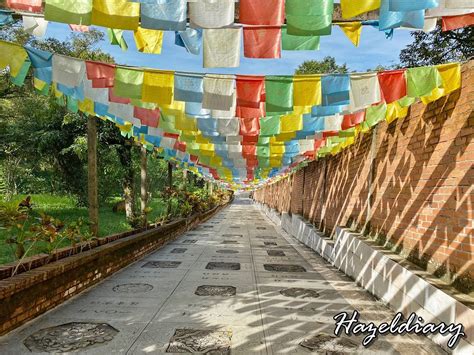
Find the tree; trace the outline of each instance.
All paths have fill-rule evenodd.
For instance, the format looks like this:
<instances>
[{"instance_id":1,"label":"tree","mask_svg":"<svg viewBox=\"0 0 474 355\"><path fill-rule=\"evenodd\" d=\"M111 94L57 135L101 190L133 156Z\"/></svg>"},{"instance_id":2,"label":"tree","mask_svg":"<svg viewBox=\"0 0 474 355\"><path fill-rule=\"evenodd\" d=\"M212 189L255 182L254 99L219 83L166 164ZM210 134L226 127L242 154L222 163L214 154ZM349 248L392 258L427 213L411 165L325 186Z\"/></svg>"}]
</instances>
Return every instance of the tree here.
<instances>
[{"instance_id":1,"label":"tree","mask_svg":"<svg viewBox=\"0 0 474 355\"><path fill-rule=\"evenodd\" d=\"M303 62L296 70L296 74L314 74L335 73L347 73L348 69L345 63L341 65L338 65L334 57L327 56L323 60L319 61L315 60L311 60Z\"/></svg>"},{"instance_id":2,"label":"tree","mask_svg":"<svg viewBox=\"0 0 474 355\"><path fill-rule=\"evenodd\" d=\"M442 32L440 26L437 26L436 30L429 33L418 31L412 32L411 35L415 41L400 52L400 62L405 67L411 67L440 64L452 61L464 61L474 57L474 27L469 27L457 30Z\"/></svg>"}]
</instances>

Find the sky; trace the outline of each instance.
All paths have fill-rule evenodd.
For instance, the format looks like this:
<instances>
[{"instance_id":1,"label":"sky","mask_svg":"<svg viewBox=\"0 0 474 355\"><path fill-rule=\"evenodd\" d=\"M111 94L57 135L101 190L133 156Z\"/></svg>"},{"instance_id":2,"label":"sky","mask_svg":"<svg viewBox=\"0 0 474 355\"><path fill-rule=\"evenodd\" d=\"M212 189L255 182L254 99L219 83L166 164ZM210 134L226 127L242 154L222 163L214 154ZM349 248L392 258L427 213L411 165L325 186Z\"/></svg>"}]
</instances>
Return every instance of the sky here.
<instances>
[{"instance_id":1,"label":"sky","mask_svg":"<svg viewBox=\"0 0 474 355\"><path fill-rule=\"evenodd\" d=\"M292 75L297 67L306 60L319 60L327 56L334 56L338 64L346 63L350 71L362 72L377 67L378 65L387 66L399 63L399 52L407 45L413 41L408 30L396 30L392 39L386 39L385 34L370 26L364 26L363 28L359 47L355 47L344 34L338 26L333 26L332 35L321 37L320 51L282 51L282 59L255 59L241 58L240 68L207 69L202 67L202 55L197 56L187 53L185 49L174 44L174 32L165 32L162 54L145 54L137 51L133 37L133 32L126 30L124 36L129 47L127 51L122 51L119 46L109 45L107 35L106 40L101 43L101 50L110 53L118 64L137 66L168 70L214 73L248 74L265 75ZM57 23L49 23L45 37L53 37L61 40L65 39L72 33L68 25Z\"/></svg>"}]
</instances>

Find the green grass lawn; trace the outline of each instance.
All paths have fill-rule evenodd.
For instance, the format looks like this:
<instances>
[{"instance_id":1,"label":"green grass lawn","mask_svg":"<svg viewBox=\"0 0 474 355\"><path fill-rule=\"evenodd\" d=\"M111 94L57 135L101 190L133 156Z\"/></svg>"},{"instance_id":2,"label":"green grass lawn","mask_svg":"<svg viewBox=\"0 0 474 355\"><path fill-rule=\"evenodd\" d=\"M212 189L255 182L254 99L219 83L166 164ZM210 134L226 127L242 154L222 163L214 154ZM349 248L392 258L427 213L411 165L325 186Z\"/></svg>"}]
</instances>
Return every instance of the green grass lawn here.
<instances>
[{"instance_id":1,"label":"green grass lawn","mask_svg":"<svg viewBox=\"0 0 474 355\"><path fill-rule=\"evenodd\" d=\"M31 195L31 200L33 205L33 209L38 212L43 212L53 217L62 221L66 225L77 220L82 217L86 220L88 219L88 211L86 207L77 207L74 199L67 196L39 195ZM112 201L101 205L99 212L99 236L102 237L121 232L132 229L126 221L125 212L114 213L112 209L114 204ZM5 230L0 229L0 264L4 264L15 260L10 246L4 242L7 237ZM150 204L152 210L149 214L149 221L152 222L157 218L165 213L166 205L161 199L153 199ZM13 197L12 202L17 204L25 198L24 194Z\"/></svg>"}]
</instances>

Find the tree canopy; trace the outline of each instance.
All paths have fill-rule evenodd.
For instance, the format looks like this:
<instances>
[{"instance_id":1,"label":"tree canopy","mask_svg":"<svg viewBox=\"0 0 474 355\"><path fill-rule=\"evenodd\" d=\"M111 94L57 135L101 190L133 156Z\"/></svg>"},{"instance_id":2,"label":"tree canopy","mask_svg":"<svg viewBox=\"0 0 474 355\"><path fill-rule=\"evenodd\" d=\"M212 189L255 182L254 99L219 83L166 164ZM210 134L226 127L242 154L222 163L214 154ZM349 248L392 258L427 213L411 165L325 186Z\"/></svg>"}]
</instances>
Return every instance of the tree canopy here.
<instances>
[{"instance_id":1,"label":"tree canopy","mask_svg":"<svg viewBox=\"0 0 474 355\"><path fill-rule=\"evenodd\" d=\"M296 70L296 74L304 75L305 74L314 74L335 73L347 73L348 71L347 65L345 63L341 65L337 64L335 58L330 56L326 56L322 61L315 60L311 60L303 62Z\"/></svg>"}]
</instances>

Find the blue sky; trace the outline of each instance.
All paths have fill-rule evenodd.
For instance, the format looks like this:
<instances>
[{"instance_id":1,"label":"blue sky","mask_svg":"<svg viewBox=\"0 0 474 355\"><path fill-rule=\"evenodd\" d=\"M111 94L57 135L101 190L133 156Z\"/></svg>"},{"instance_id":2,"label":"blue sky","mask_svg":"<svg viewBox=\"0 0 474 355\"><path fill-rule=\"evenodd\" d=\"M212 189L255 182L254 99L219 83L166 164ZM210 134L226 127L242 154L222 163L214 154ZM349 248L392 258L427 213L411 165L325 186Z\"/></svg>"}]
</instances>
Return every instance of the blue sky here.
<instances>
[{"instance_id":1,"label":"blue sky","mask_svg":"<svg viewBox=\"0 0 474 355\"><path fill-rule=\"evenodd\" d=\"M320 51L283 51L281 59L252 59L242 58L240 67L227 69L208 69L202 68L202 56L197 56L187 53L185 49L174 45L174 32L165 32L162 55L140 53L136 50L132 31L125 31L125 38L129 47L128 51L123 51L117 46L110 45L108 41L104 41L101 48L112 55L117 63L126 65L148 67L166 70L178 70L182 71L269 75L274 74L293 74L298 65L307 60L317 60L329 56L334 56L339 64L346 63L351 71L365 71L379 65L388 66L398 63L399 51L413 41L408 30L396 30L392 39L386 39L385 34L370 26L364 26L359 47L355 47L342 32L338 26L333 26L332 34L321 38ZM57 23L50 23L45 37L53 37L64 40L71 32L68 25Z\"/></svg>"}]
</instances>

